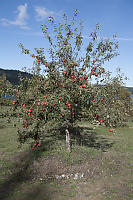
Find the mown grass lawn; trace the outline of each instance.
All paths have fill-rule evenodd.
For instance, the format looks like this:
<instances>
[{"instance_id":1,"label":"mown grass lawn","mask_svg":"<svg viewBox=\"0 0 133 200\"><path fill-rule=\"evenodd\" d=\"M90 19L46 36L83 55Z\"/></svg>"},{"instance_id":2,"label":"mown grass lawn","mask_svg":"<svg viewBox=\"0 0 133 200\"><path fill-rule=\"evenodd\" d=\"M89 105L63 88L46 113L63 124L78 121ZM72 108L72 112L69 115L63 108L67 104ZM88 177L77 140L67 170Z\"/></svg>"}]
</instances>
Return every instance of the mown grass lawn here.
<instances>
[{"instance_id":1,"label":"mown grass lawn","mask_svg":"<svg viewBox=\"0 0 133 200\"><path fill-rule=\"evenodd\" d=\"M53 136L49 136L42 142L42 146L38 149L33 151L29 144L24 144L21 149L18 148L17 135L17 128L13 126L13 124L8 122L6 118L1 118L0 121L0 200L70 200L122 200L129 200L133 199L133 122L127 123L128 127L117 128L115 134L108 131L108 127L100 126L95 129L86 122L81 122L80 127L81 135L76 137L72 138L72 151L70 155L65 151L65 145L64 140L62 140Z\"/></svg>"}]
</instances>

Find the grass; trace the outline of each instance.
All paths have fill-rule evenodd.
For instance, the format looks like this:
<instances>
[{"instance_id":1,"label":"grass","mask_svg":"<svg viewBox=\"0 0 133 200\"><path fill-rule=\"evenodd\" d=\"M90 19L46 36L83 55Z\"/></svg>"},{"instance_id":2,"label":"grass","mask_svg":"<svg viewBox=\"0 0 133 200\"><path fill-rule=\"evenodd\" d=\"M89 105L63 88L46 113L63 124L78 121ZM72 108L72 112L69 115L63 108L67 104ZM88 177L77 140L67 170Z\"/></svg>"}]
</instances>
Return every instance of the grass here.
<instances>
[{"instance_id":1,"label":"grass","mask_svg":"<svg viewBox=\"0 0 133 200\"><path fill-rule=\"evenodd\" d=\"M47 137L46 140L42 141L42 147L38 150L32 151L29 144L24 144L21 149L18 148L17 135L17 129L14 125L7 122L7 118L1 118L0 121L0 200L39 200L37 199L45 200L86 200L90 199L95 200L113 200L117 199L122 200L131 200L133 197L133 157L132 159L133 151L133 122L127 123L127 127L117 128L115 134L109 132L107 128L102 125L95 129L86 122L82 122L80 125L80 130L81 134L79 138L72 137L72 151L70 155L66 152L64 140L51 136ZM63 175L66 177L55 179L55 175L59 176ZM75 178L77 173L79 175L83 174L82 178Z\"/></svg>"}]
</instances>

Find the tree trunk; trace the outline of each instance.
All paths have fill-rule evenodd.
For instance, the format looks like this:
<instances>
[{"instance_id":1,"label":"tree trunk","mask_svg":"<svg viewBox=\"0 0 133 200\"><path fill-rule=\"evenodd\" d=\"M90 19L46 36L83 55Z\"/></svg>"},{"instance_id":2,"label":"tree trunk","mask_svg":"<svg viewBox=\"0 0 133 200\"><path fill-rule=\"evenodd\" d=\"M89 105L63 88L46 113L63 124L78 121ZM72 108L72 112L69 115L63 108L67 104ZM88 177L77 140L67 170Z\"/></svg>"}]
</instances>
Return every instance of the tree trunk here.
<instances>
[{"instance_id":1,"label":"tree trunk","mask_svg":"<svg viewBox=\"0 0 133 200\"><path fill-rule=\"evenodd\" d=\"M70 134L68 129L66 127L65 133L66 131L66 147L68 152L70 153L71 151L70 136Z\"/></svg>"}]
</instances>

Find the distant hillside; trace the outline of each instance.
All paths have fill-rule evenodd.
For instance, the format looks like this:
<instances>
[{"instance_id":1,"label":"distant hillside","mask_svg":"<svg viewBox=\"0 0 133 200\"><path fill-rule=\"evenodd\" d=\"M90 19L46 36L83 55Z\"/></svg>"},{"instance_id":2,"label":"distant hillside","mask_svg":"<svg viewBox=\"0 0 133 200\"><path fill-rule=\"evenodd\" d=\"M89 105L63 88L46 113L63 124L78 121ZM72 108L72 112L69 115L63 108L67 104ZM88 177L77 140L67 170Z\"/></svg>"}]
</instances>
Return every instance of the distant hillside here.
<instances>
[{"instance_id":1,"label":"distant hillside","mask_svg":"<svg viewBox=\"0 0 133 200\"><path fill-rule=\"evenodd\" d=\"M6 79L11 83L14 85L20 84L19 83L19 74L20 76L20 73L23 78L30 77L28 78L32 77L32 75L28 73L19 71L20 70L9 70L1 69L0 67L0 75L1 77L4 73L6 75Z\"/></svg>"}]
</instances>

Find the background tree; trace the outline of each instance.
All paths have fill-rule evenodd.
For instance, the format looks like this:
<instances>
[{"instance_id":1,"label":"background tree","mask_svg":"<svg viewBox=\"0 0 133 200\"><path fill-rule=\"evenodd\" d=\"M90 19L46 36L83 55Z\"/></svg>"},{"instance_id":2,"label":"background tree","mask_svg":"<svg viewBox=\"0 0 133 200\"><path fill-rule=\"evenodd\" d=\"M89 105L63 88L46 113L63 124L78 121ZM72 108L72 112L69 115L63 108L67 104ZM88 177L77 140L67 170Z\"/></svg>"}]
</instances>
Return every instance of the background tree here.
<instances>
[{"instance_id":1,"label":"background tree","mask_svg":"<svg viewBox=\"0 0 133 200\"><path fill-rule=\"evenodd\" d=\"M8 105L12 102L11 101L10 99L6 99L6 95L7 96L13 95L13 87L11 83L6 79L6 75L4 73L1 77L0 75L0 101L1 105Z\"/></svg>"},{"instance_id":2,"label":"background tree","mask_svg":"<svg viewBox=\"0 0 133 200\"><path fill-rule=\"evenodd\" d=\"M101 98L102 102L102 104L98 103L100 104L97 103L98 99L97 99L93 115L98 119L102 116L103 121L106 126L109 127L116 127L124 125L131 115L132 109L133 104L132 103L131 95L124 87L124 80L123 73L122 75L119 68L118 71L117 76L111 78L111 74L109 73L107 73L106 77L104 80L104 84L99 89L99 85L97 88L96 86L96 92L99 93L99 97Z\"/></svg>"}]
</instances>

